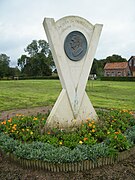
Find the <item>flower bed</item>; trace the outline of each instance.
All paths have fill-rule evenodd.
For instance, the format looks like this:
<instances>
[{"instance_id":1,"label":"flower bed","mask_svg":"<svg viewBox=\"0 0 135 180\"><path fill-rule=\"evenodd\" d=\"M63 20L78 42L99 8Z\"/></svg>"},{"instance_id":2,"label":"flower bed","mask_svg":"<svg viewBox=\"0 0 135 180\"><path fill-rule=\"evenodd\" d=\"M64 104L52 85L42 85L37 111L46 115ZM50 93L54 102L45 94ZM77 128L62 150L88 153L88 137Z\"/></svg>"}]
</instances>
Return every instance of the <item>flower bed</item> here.
<instances>
[{"instance_id":1,"label":"flower bed","mask_svg":"<svg viewBox=\"0 0 135 180\"><path fill-rule=\"evenodd\" d=\"M66 130L62 129L53 129L50 131L45 131L44 127L46 123L46 119L43 115L39 114L35 117L31 116L16 115L16 116L7 120L2 121L1 123L0 144L0 148L4 154L10 154L11 159L19 162L19 163L28 167L39 168L45 169L53 171L75 171L89 169L93 167L98 167L102 165L107 164L113 163L128 157L134 151L135 139L135 119L130 111L121 110L123 111L114 110L109 111L98 111L99 120L96 124L93 120L88 119L76 130L72 131L71 129Z\"/></svg>"}]
</instances>

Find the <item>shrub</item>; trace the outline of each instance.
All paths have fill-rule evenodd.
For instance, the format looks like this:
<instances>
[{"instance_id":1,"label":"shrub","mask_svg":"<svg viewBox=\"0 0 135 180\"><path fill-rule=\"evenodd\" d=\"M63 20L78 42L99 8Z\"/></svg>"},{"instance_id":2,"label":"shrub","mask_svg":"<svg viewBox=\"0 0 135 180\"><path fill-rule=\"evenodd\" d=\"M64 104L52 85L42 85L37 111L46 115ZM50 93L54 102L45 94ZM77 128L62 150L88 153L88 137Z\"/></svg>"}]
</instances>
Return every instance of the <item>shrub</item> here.
<instances>
[{"instance_id":1,"label":"shrub","mask_svg":"<svg viewBox=\"0 0 135 180\"><path fill-rule=\"evenodd\" d=\"M100 79L103 81L135 81L135 77L101 77Z\"/></svg>"}]
</instances>

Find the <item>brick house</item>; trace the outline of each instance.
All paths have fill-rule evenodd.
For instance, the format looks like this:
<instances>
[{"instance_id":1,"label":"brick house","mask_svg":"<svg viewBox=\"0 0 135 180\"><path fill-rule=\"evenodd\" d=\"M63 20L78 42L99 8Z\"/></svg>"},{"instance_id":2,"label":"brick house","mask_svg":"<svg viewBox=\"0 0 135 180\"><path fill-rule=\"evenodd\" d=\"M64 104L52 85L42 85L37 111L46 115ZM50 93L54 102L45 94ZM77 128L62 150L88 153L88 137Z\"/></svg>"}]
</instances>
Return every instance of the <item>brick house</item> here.
<instances>
[{"instance_id":1,"label":"brick house","mask_svg":"<svg viewBox=\"0 0 135 180\"><path fill-rule=\"evenodd\" d=\"M116 76L114 77L119 76L123 77L127 76L131 76L131 72L129 67L129 63L128 61L126 62L121 62L107 63L106 64L104 68L104 76L109 76L107 77Z\"/></svg>"},{"instance_id":2,"label":"brick house","mask_svg":"<svg viewBox=\"0 0 135 180\"><path fill-rule=\"evenodd\" d=\"M135 77L135 56L131 56L129 60L128 61L129 66L131 73L132 76Z\"/></svg>"}]
</instances>

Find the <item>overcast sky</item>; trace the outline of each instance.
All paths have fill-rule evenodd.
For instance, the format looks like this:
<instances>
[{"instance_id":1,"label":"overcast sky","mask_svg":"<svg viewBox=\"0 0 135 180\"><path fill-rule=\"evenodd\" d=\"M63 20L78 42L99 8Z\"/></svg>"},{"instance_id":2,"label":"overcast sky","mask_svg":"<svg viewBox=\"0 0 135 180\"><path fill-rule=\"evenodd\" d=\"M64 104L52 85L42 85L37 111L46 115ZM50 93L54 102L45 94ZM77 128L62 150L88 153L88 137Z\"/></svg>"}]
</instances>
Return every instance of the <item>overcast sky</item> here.
<instances>
[{"instance_id":1,"label":"overcast sky","mask_svg":"<svg viewBox=\"0 0 135 180\"><path fill-rule=\"evenodd\" d=\"M128 60L130 56L135 55L135 0L0 0L0 54L2 53L7 54L10 58L11 62L11 66L17 66L17 60L24 52L24 48L34 40L44 39L47 40L45 34L42 24L44 17L48 17L53 18L57 20L65 16L72 15L80 16L90 21L93 25L97 23L103 24L103 28L97 50L94 58L101 59L105 58L111 55L116 54L120 55Z\"/></svg>"}]
</instances>

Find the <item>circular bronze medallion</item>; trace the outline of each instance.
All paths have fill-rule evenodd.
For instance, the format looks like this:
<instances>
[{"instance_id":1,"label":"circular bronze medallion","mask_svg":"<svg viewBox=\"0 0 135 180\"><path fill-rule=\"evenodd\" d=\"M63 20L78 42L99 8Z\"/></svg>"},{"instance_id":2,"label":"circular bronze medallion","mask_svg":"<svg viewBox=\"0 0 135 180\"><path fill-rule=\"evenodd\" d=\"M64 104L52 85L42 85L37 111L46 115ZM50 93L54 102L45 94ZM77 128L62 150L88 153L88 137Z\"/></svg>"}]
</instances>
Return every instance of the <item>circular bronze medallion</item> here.
<instances>
[{"instance_id":1,"label":"circular bronze medallion","mask_svg":"<svg viewBox=\"0 0 135 180\"><path fill-rule=\"evenodd\" d=\"M69 33L65 39L64 44L64 49L67 56L70 60L77 61L81 60L84 56L87 50L87 41L85 37L81 32L77 31L73 31Z\"/></svg>"}]
</instances>

